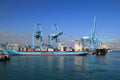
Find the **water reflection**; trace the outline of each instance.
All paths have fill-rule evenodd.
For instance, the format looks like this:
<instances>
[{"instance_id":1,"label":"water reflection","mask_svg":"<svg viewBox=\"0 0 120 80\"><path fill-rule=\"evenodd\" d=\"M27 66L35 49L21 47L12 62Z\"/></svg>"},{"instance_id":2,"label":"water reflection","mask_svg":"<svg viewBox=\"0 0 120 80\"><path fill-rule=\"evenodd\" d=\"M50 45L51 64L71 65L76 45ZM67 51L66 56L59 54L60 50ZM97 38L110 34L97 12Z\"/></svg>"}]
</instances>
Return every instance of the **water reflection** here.
<instances>
[{"instance_id":1,"label":"water reflection","mask_svg":"<svg viewBox=\"0 0 120 80\"><path fill-rule=\"evenodd\" d=\"M77 56L79 57L74 57L74 64L80 66L82 63L83 65L82 61L83 63L83 57Z\"/></svg>"},{"instance_id":2,"label":"water reflection","mask_svg":"<svg viewBox=\"0 0 120 80\"><path fill-rule=\"evenodd\" d=\"M58 58L58 67L62 73L64 70L64 57L62 56Z\"/></svg>"}]
</instances>

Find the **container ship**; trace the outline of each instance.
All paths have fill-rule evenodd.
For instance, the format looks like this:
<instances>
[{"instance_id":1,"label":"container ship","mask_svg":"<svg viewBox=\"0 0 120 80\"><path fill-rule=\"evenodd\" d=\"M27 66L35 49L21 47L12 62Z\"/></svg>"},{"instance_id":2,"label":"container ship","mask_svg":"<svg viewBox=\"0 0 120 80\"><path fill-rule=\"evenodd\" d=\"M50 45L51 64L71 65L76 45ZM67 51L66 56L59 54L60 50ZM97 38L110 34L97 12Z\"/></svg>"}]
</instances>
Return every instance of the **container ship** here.
<instances>
[{"instance_id":1,"label":"container ship","mask_svg":"<svg viewBox=\"0 0 120 80\"><path fill-rule=\"evenodd\" d=\"M74 49L70 47L63 47L63 44L61 44L59 49L52 48L48 48L48 47L49 46L45 45L40 48L41 47L30 48L32 47L28 48L30 47L24 47L26 46L22 47L17 44L11 45L13 46L9 45L8 48L3 50L3 53L6 54L10 55L11 56L85 56L89 53L87 52L82 51L82 46L80 44L76 43Z\"/></svg>"}]
</instances>

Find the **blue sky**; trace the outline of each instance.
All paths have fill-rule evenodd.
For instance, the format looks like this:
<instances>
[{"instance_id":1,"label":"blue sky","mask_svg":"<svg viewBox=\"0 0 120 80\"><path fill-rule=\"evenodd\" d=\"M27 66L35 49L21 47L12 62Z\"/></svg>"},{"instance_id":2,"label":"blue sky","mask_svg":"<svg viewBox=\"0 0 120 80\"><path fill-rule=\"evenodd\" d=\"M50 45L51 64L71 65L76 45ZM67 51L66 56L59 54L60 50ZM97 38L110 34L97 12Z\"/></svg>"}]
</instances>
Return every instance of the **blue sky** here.
<instances>
[{"instance_id":1,"label":"blue sky","mask_svg":"<svg viewBox=\"0 0 120 80\"><path fill-rule=\"evenodd\" d=\"M62 38L66 39L65 38L69 39L72 35L72 38L78 39L82 36L90 32L91 29L93 24L93 17L96 16L97 16L96 30L98 34L102 35L103 38L120 38L120 1L118 0L0 0L0 30L5 32L9 32L13 34L19 34L17 33L26 34L32 34L33 30L34 27L36 23L40 23L42 25L43 35L46 36L50 31L53 23L54 24L58 24L63 32L64 33L62 37Z\"/></svg>"}]
</instances>

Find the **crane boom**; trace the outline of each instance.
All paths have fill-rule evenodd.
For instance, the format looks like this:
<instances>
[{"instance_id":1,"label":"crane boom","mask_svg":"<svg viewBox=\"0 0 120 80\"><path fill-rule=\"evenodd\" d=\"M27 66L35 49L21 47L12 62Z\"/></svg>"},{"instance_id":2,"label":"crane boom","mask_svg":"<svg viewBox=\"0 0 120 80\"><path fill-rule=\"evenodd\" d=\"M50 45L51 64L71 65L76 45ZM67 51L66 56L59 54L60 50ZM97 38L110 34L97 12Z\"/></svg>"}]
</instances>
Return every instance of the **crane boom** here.
<instances>
[{"instance_id":1,"label":"crane boom","mask_svg":"<svg viewBox=\"0 0 120 80\"><path fill-rule=\"evenodd\" d=\"M39 47L42 47L42 32L41 25L40 24L36 24L34 28L34 30L32 38L32 46L34 49L36 45L35 40L39 40L39 45L38 43Z\"/></svg>"},{"instance_id":2,"label":"crane boom","mask_svg":"<svg viewBox=\"0 0 120 80\"><path fill-rule=\"evenodd\" d=\"M49 40L49 44L48 42L49 46L53 47L52 46L52 40L55 40L56 41L56 45L57 49L59 49L60 39L60 37L63 33L60 29L55 23L53 26L53 28L50 35L48 36Z\"/></svg>"}]
</instances>

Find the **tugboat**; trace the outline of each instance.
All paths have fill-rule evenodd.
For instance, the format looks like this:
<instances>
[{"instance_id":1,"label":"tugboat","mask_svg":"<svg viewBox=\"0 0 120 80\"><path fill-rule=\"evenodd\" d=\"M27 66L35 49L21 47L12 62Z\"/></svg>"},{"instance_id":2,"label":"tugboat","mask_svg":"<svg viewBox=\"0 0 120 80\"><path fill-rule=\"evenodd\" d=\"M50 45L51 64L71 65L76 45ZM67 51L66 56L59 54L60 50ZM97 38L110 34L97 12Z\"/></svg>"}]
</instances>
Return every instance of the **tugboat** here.
<instances>
[{"instance_id":1,"label":"tugboat","mask_svg":"<svg viewBox=\"0 0 120 80\"><path fill-rule=\"evenodd\" d=\"M9 54L4 54L2 50L0 50L0 62L3 61L9 61L10 59L10 58Z\"/></svg>"}]
</instances>

